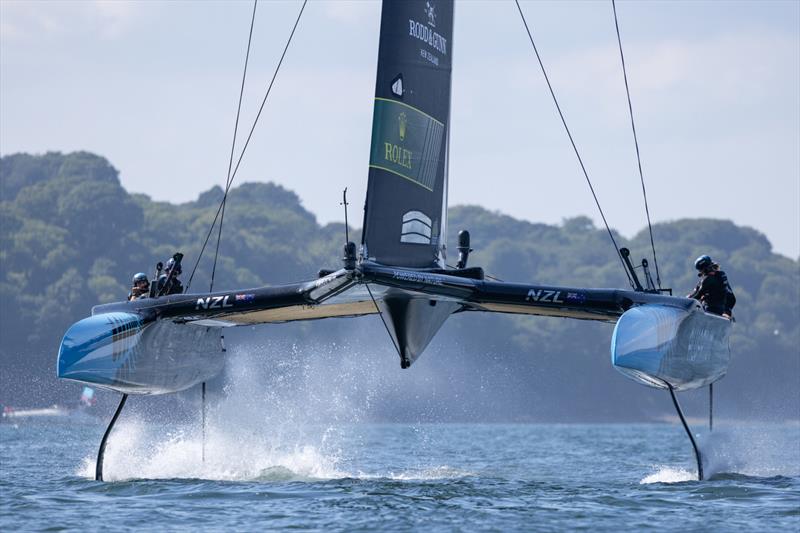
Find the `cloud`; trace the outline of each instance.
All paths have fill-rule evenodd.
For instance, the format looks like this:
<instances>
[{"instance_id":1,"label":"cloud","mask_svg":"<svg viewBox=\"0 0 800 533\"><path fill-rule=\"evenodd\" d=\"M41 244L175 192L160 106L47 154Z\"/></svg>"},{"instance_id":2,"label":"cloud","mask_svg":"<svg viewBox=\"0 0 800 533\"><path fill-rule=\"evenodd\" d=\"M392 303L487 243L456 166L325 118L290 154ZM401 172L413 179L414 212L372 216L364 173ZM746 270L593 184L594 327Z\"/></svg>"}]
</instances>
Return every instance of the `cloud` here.
<instances>
[{"instance_id":1,"label":"cloud","mask_svg":"<svg viewBox=\"0 0 800 533\"><path fill-rule=\"evenodd\" d=\"M772 93L774 84L794 83L796 89L800 56L796 36L758 31L721 34L706 39L690 40L665 40L649 42L629 42L625 49L629 80L633 94L645 101L648 94L665 91L684 90L698 91L698 98L719 105L731 104L744 99L763 99ZM593 91L616 92L622 87L622 75L618 49L614 44L577 51L550 60L553 80L558 80L557 89L583 93L590 87Z\"/></svg>"},{"instance_id":2,"label":"cloud","mask_svg":"<svg viewBox=\"0 0 800 533\"><path fill-rule=\"evenodd\" d=\"M380 10L378 2L354 1L346 1L341 0L333 2L323 2L321 6L325 17L339 23L341 23L351 26L356 26L365 23L372 23L377 19L376 15Z\"/></svg>"},{"instance_id":3,"label":"cloud","mask_svg":"<svg viewBox=\"0 0 800 533\"><path fill-rule=\"evenodd\" d=\"M123 35L138 17L145 6L149 7L157 4L122 0L62 1L44 0L35 2L14 0L3 0L0 4L2 15L0 25L0 34L4 43L27 43L50 38L56 38L77 34L95 34L107 39L112 39Z\"/></svg>"}]
</instances>

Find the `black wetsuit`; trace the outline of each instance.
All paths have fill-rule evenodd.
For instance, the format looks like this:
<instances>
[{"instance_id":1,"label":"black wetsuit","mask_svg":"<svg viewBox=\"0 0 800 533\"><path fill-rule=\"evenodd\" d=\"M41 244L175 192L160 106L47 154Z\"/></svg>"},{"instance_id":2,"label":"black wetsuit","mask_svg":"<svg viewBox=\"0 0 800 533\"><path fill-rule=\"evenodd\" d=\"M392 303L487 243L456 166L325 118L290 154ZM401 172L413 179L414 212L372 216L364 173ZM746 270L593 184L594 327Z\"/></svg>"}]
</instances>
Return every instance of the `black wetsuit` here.
<instances>
[{"instance_id":1,"label":"black wetsuit","mask_svg":"<svg viewBox=\"0 0 800 533\"><path fill-rule=\"evenodd\" d=\"M707 273L703 277L694 290L688 297L696 299L702 302L704 308L707 312L720 315L725 314L731 314L733 306L735 305L736 300L727 278L726 274L722 271L717 270Z\"/></svg>"},{"instance_id":2,"label":"black wetsuit","mask_svg":"<svg viewBox=\"0 0 800 533\"><path fill-rule=\"evenodd\" d=\"M183 292L183 287L181 282L178 278L173 276L169 281L168 287L164 288L165 284L167 284L168 276L167 274L162 274L158 279L157 294L163 295L180 294Z\"/></svg>"},{"instance_id":3,"label":"black wetsuit","mask_svg":"<svg viewBox=\"0 0 800 533\"><path fill-rule=\"evenodd\" d=\"M726 273L723 271L717 271L717 274L722 282L725 288L726 293L725 298L725 313L732 316L732 310L736 303L736 298L731 286L728 280Z\"/></svg>"}]
</instances>

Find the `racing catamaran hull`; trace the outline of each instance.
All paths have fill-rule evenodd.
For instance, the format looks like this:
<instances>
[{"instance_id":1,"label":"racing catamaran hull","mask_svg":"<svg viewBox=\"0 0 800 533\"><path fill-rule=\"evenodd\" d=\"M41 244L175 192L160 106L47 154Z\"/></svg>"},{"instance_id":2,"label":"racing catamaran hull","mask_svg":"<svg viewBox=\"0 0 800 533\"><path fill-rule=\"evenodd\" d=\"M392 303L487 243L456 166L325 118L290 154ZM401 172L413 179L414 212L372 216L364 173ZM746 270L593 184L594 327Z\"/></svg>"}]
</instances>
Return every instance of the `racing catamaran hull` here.
<instances>
[{"instance_id":1,"label":"racing catamaran hull","mask_svg":"<svg viewBox=\"0 0 800 533\"><path fill-rule=\"evenodd\" d=\"M196 325L168 320L147 320L137 313L114 312L93 316L79 321L68 330L61 344L58 361L58 377L86 383L124 393L151 394L166 394L180 391L211 378L220 372L224 366L224 348L219 327Z\"/></svg>"},{"instance_id":2,"label":"racing catamaran hull","mask_svg":"<svg viewBox=\"0 0 800 533\"><path fill-rule=\"evenodd\" d=\"M387 266L364 260L351 270L342 269L311 282L227 292L182 295L96 306L93 316L74 324L64 336L58 358L58 376L126 393L143 394L164 394L183 390L213 377L224 367L223 327L383 313L404 369L414 363L446 319L455 312L473 311L550 316L616 323L611 345L612 363L623 374L645 385L682 391L701 387L724 377L729 361L728 339L731 326L730 320L703 312L695 300L642 292L614 289L588 289L483 280L479 269L455 270L417 270Z\"/></svg>"},{"instance_id":3,"label":"racing catamaran hull","mask_svg":"<svg viewBox=\"0 0 800 533\"><path fill-rule=\"evenodd\" d=\"M729 319L704 312L699 306L688 310L682 308L662 305L642 305L626 311L617 322L612 339L611 350L611 362L617 370L637 382L657 388L668 388L668 383L676 391L690 390L710 384L720 379L726 374L730 359L729 338L732 325Z\"/></svg>"}]
</instances>

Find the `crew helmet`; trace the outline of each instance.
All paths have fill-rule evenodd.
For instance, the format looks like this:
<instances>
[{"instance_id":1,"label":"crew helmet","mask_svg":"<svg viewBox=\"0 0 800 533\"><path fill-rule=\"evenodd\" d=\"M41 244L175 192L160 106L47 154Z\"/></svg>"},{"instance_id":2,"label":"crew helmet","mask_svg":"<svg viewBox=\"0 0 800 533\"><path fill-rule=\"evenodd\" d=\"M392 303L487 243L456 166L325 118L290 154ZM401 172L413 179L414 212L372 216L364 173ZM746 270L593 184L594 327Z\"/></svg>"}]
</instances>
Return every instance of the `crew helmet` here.
<instances>
[{"instance_id":1,"label":"crew helmet","mask_svg":"<svg viewBox=\"0 0 800 533\"><path fill-rule=\"evenodd\" d=\"M711 257L707 255L702 255L696 259L694 265L697 270L702 273L709 269L713 264Z\"/></svg>"},{"instance_id":2,"label":"crew helmet","mask_svg":"<svg viewBox=\"0 0 800 533\"><path fill-rule=\"evenodd\" d=\"M174 269L175 276L176 275L178 275L182 273L182 269L179 263L176 265L174 258L170 258L167 262L165 268L168 272Z\"/></svg>"},{"instance_id":3,"label":"crew helmet","mask_svg":"<svg viewBox=\"0 0 800 533\"><path fill-rule=\"evenodd\" d=\"M136 285L142 282L147 282L148 280L147 275L143 272L139 272L133 276L133 284Z\"/></svg>"}]
</instances>

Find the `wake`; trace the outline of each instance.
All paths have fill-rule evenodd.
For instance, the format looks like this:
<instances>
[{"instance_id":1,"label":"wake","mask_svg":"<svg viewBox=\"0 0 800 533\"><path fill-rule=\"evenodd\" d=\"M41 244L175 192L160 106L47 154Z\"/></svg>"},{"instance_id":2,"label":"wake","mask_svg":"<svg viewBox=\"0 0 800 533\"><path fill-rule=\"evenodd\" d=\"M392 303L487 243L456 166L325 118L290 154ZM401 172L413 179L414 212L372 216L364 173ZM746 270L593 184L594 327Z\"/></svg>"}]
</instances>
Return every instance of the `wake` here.
<instances>
[{"instance_id":1,"label":"wake","mask_svg":"<svg viewBox=\"0 0 800 533\"><path fill-rule=\"evenodd\" d=\"M800 428L795 424L755 424L743 426L723 428L707 435L701 445L709 475L722 474L739 474L754 477L769 477L780 476L795 477L800 476L800 448L797 444L800 440Z\"/></svg>"},{"instance_id":2,"label":"wake","mask_svg":"<svg viewBox=\"0 0 800 533\"><path fill-rule=\"evenodd\" d=\"M349 476L337 468L338 459L335 453L331 453L318 445L304 444L302 440L291 443L271 443L253 435L233 434L215 429L208 432L205 443L205 461L202 460L203 444L201 436L179 432L160 441L152 439L152 429L148 429L144 423L135 421L120 425L116 430L106 453L105 476L108 481L139 479L202 479L220 481L279 481L336 479ZM94 479L95 457L87 457L78 471L80 476Z\"/></svg>"},{"instance_id":3,"label":"wake","mask_svg":"<svg viewBox=\"0 0 800 533\"><path fill-rule=\"evenodd\" d=\"M473 475L444 465L397 468L373 466L364 471L359 455L374 452L356 429L370 412L373 398L386 388L380 368L367 357L341 358L341 347L319 346L299 352L295 346L272 342L265 343L243 342L230 350L223 391L209 396L205 443L199 421L200 408L196 391L186 394L188 410L199 414L191 426L159 421L159 412L153 417L125 413L111 434L105 455L104 476L106 481L142 479L200 479L216 481L313 481L349 478L358 479L425 480L458 478ZM82 460L76 472L79 477L94 479L96 457L93 453Z\"/></svg>"},{"instance_id":4,"label":"wake","mask_svg":"<svg viewBox=\"0 0 800 533\"><path fill-rule=\"evenodd\" d=\"M800 448L797 444L800 440L800 426L791 423L781 424L766 424L753 424L724 426L702 436L699 441L706 477L710 478L731 474L760 478L767 478L779 476L790 477L800 477ZM656 466L656 471L640 480L640 484L663 483L675 483L698 480L696 470L664 465Z\"/></svg>"}]
</instances>

